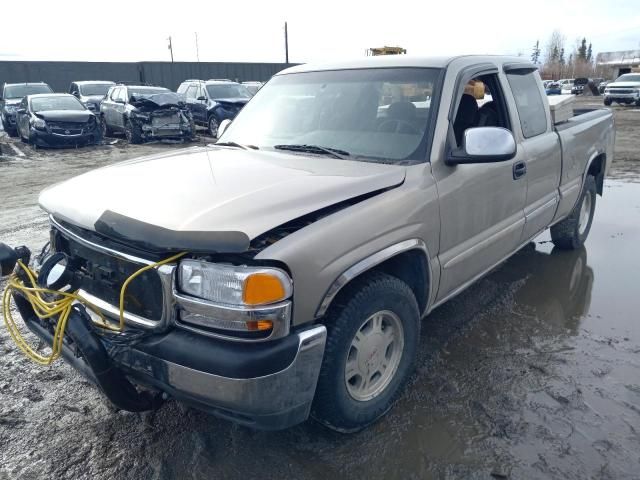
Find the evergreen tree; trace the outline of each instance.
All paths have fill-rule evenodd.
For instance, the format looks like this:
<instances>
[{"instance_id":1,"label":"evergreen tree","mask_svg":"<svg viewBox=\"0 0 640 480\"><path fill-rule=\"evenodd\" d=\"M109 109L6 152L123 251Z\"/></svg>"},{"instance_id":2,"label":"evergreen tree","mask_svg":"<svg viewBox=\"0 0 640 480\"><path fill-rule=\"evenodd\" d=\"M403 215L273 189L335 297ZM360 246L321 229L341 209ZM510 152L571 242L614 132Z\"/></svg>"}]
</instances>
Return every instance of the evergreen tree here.
<instances>
[{"instance_id":1,"label":"evergreen tree","mask_svg":"<svg viewBox=\"0 0 640 480\"><path fill-rule=\"evenodd\" d=\"M580 45L577 50L577 59L581 61L586 61L587 59L587 49L586 38L583 37L581 41Z\"/></svg>"},{"instance_id":2,"label":"evergreen tree","mask_svg":"<svg viewBox=\"0 0 640 480\"><path fill-rule=\"evenodd\" d=\"M541 51L539 47L539 40L537 40L535 45L534 45L531 57L531 60L533 64L538 64L540 59Z\"/></svg>"},{"instance_id":3,"label":"evergreen tree","mask_svg":"<svg viewBox=\"0 0 640 480\"><path fill-rule=\"evenodd\" d=\"M589 43L587 51L586 58L587 62L591 63L592 61L593 56L592 53L592 43Z\"/></svg>"},{"instance_id":4,"label":"evergreen tree","mask_svg":"<svg viewBox=\"0 0 640 480\"><path fill-rule=\"evenodd\" d=\"M562 48L561 49L558 56L558 60L561 65L564 65L565 63L565 50L566 49Z\"/></svg>"}]
</instances>

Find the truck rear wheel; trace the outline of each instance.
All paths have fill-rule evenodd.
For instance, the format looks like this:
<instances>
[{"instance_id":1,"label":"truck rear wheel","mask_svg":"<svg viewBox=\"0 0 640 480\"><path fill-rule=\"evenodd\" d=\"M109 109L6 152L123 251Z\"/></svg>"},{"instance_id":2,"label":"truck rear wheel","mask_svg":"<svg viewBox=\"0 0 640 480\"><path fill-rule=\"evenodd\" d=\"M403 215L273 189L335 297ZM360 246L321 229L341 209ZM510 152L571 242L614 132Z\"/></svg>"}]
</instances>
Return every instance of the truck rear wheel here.
<instances>
[{"instance_id":1,"label":"truck rear wheel","mask_svg":"<svg viewBox=\"0 0 640 480\"><path fill-rule=\"evenodd\" d=\"M420 322L419 308L414 295L408 285L395 277L380 273L374 273L346 287L339 300L330 310L327 316L328 334L324 361L320 374L312 411L313 417L330 428L344 432L358 431L373 422L389 410L397 398L413 370L419 340Z\"/></svg>"},{"instance_id":2,"label":"truck rear wheel","mask_svg":"<svg viewBox=\"0 0 640 480\"><path fill-rule=\"evenodd\" d=\"M595 178L591 175L587 175L581 196L570 215L562 221L551 227L551 234L552 242L559 248L569 250L574 250L580 248L584 243L589 233L592 223L595 210L597 192Z\"/></svg>"}]
</instances>

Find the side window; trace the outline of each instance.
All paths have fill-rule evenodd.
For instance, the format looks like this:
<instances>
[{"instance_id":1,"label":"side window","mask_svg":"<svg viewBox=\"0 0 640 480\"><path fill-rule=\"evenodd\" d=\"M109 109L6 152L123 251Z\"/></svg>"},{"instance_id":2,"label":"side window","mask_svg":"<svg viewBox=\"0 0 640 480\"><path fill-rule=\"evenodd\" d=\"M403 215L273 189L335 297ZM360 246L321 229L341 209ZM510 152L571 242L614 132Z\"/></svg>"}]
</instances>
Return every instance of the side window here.
<instances>
[{"instance_id":1,"label":"side window","mask_svg":"<svg viewBox=\"0 0 640 480\"><path fill-rule=\"evenodd\" d=\"M127 91L126 87L121 87L119 91L118 97L121 101L126 103L127 99Z\"/></svg>"},{"instance_id":2,"label":"side window","mask_svg":"<svg viewBox=\"0 0 640 480\"><path fill-rule=\"evenodd\" d=\"M524 138L529 138L546 132L547 128L547 122L546 111L539 90L539 86L535 76L531 73L524 74L510 73L507 76L514 97Z\"/></svg>"},{"instance_id":3,"label":"side window","mask_svg":"<svg viewBox=\"0 0 640 480\"><path fill-rule=\"evenodd\" d=\"M453 131L457 146L461 148L465 130L470 128L481 127L499 127L510 129L505 100L497 74L486 74L472 78L465 84L464 89L458 102L458 106L453 126Z\"/></svg>"},{"instance_id":4,"label":"side window","mask_svg":"<svg viewBox=\"0 0 640 480\"><path fill-rule=\"evenodd\" d=\"M22 99L20 106L21 109L27 109L27 101L26 97Z\"/></svg>"},{"instance_id":5,"label":"side window","mask_svg":"<svg viewBox=\"0 0 640 480\"><path fill-rule=\"evenodd\" d=\"M189 86L186 92L186 97L190 99L194 99L195 100L197 96L197 92L198 88L197 86L192 84L192 85Z\"/></svg>"},{"instance_id":6,"label":"side window","mask_svg":"<svg viewBox=\"0 0 640 480\"><path fill-rule=\"evenodd\" d=\"M120 88L118 87L112 89L111 93L109 98L113 101L114 101L117 99Z\"/></svg>"}]
</instances>

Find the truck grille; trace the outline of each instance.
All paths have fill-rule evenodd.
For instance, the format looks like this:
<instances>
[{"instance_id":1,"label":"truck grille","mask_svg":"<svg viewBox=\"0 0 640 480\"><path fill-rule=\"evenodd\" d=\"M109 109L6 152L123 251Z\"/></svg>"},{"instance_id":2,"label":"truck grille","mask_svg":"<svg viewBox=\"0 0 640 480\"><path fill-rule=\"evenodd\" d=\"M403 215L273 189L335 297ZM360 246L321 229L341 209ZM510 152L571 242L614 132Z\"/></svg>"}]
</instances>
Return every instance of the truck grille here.
<instances>
[{"instance_id":1,"label":"truck grille","mask_svg":"<svg viewBox=\"0 0 640 480\"><path fill-rule=\"evenodd\" d=\"M82 273L81 289L113 306L119 306L120 289L127 278L145 265L110 255L101 251L89 248L66 233L59 230L53 226L52 243L55 251L61 251L70 256L74 268ZM128 286L124 303L125 311L151 321L159 322L162 318L163 310L163 291L161 279L154 268L141 274ZM99 237L94 232L85 232L92 237ZM73 227L75 235L81 229ZM96 238L90 238L91 243L96 243Z\"/></svg>"},{"instance_id":2,"label":"truck grille","mask_svg":"<svg viewBox=\"0 0 640 480\"><path fill-rule=\"evenodd\" d=\"M634 93L633 89L626 88L622 88L610 87L610 92L613 94L632 94Z\"/></svg>"}]
</instances>

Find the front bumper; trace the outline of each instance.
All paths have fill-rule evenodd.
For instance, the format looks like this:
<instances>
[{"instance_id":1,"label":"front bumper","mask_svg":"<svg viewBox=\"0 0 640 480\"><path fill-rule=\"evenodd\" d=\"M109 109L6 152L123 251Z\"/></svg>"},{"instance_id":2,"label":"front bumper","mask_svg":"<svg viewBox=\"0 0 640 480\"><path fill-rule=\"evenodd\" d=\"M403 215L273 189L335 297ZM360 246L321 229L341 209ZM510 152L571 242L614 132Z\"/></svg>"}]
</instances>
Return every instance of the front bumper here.
<instances>
[{"instance_id":1,"label":"front bumper","mask_svg":"<svg viewBox=\"0 0 640 480\"><path fill-rule=\"evenodd\" d=\"M605 91L604 95L605 99L609 99L616 102L629 103L634 102L640 100L640 92L636 91L629 93L621 93L613 91Z\"/></svg>"},{"instance_id":2,"label":"front bumper","mask_svg":"<svg viewBox=\"0 0 640 480\"><path fill-rule=\"evenodd\" d=\"M62 146L73 146L93 144L99 143L102 139L100 129L96 127L92 130L78 135L65 135L57 134L33 128L30 129L30 141L37 146L49 147Z\"/></svg>"},{"instance_id":3,"label":"front bumper","mask_svg":"<svg viewBox=\"0 0 640 480\"><path fill-rule=\"evenodd\" d=\"M100 337L114 366L122 370L134 383L147 386L208 412L244 425L260 429L275 430L289 427L308 419L323 358L326 339L326 328L320 324L275 341L248 345L211 338L176 329L160 334L149 336L131 346L114 345L104 337ZM39 322L28 302L16 302L26 325L40 338L51 345L52 334ZM64 344L63 353L64 359L91 381L95 381L95 376L86 362L75 355L74 345Z\"/></svg>"}]
</instances>

